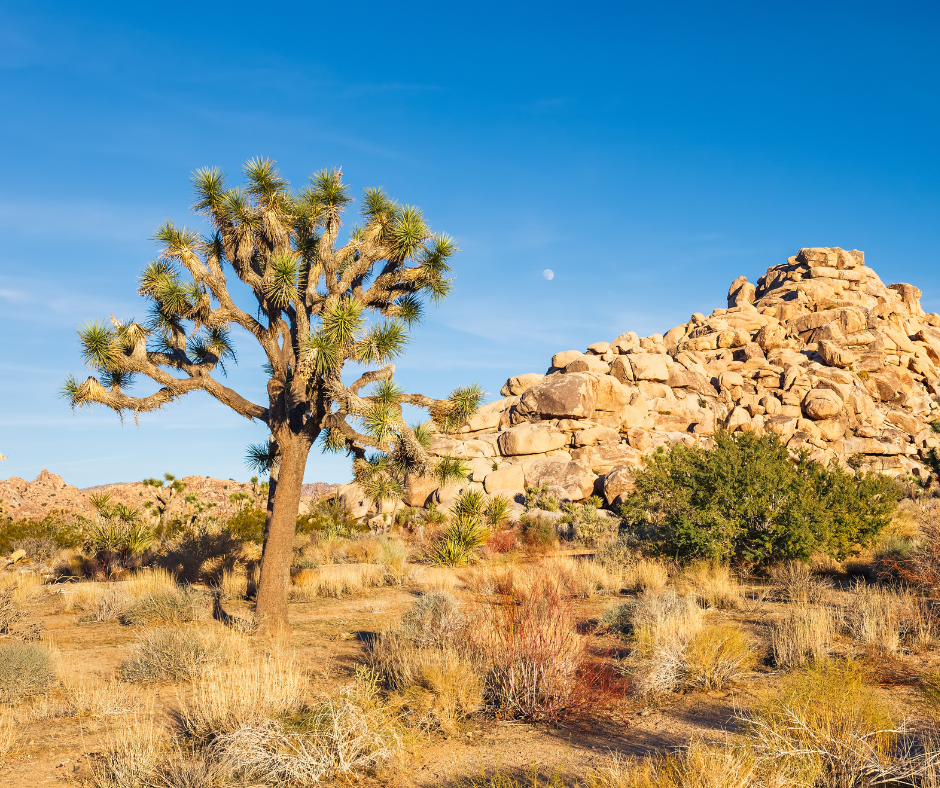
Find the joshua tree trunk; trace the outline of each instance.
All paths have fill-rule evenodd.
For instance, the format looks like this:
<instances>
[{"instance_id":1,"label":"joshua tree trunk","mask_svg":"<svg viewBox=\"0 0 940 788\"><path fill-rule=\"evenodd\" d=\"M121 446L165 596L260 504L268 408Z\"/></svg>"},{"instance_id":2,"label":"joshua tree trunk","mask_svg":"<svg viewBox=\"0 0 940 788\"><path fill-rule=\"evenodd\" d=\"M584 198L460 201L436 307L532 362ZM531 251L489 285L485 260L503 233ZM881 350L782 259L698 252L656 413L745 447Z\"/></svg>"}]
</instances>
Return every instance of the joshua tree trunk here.
<instances>
[{"instance_id":1,"label":"joshua tree trunk","mask_svg":"<svg viewBox=\"0 0 940 788\"><path fill-rule=\"evenodd\" d=\"M305 467L311 445L306 437L289 438L279 438L280 462L276 495L270 521L266 529L255 611L263 618L261 627L266 633L275 634L288 628L287 602L290 579L290 569Z\"/></svg>"}]
</instances>

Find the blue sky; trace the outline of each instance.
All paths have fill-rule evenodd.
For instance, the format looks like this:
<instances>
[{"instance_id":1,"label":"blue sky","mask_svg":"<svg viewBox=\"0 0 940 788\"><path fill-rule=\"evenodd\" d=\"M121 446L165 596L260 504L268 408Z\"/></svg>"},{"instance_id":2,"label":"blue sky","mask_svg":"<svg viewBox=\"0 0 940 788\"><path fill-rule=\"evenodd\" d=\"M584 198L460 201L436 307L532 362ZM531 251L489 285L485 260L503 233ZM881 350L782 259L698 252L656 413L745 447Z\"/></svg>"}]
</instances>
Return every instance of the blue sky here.
<instances>
[{"instance_id":1,"label":"blue sky","mask_svg":"<svg viewBox=\"0 0 940 788\"><path fill-rule=\"evenodd\" d=\"M422 206L432 227L458 239L454 295L416 330L397 377L409 389L441 397L456 385L476 380L495 396L507 375L546 369L553 352L611 339L626 330L656 333L723 304L729 282L742 273L752 281L804 245L859 247L886 282L909 281L923 288L925 308L940 311L938 134L938 18L931 4L478 3L222 4L45 3L0 3L0 140L4 154L0 198L0 452L9 456L0 473L32 478L45 466L79 487L170 472L245 479L244 448L267 434L199 393L135 423L100 409L73 414L56 393L68 372L83 374L74 329L89 318L145 316L134 281L155 250L149 235L166 218L191 224L189 175L200 166L221 165L235 179L247 158L270 156L296 186L321 167L340 166L353 189L382 184L399 201ZM262 401L261 353L246 343L228 380L241 391ZM343 482L349 476L348 460L312 453L306 479Z\"/></svg>"}]
</instances>

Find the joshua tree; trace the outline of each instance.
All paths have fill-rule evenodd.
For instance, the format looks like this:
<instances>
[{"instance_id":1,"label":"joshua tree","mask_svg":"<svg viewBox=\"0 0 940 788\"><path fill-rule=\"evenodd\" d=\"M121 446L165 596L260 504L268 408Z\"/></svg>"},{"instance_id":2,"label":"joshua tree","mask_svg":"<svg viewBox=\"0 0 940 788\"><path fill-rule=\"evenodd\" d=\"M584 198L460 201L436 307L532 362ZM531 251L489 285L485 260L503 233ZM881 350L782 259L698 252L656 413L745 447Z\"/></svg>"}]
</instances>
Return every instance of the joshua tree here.
<instances>
[{"instance_id":1,"label":"joshua tree","mask_svg":"<svg viewBox=\"0 0 940 788\"><path fill-rule=\"evenodd\" d=\"M397 204L380 189L366 189L361 206L362 223L351 228L345 243L338 245L342 212L352 200L338 170L321 170L301 191L292 191L270 161L257 159L246 164L244 188L228 188L218 168L195 172L195 211L207 218L212 230L208 235L167 222L154 235L162 250L140 275L139 292L153 304L147 324L132 321L88 322L79 331L84 360L100 377L68 378L63 389L73 408L99 403L120 413L154 411L192 391L202 390L245 417L265 423L272 439L261 449L252 446L251 457L272 471L257 608L268 631L286 626L290 561L306 461L312 445L320 438L325 449L352 454L356 476L371 480L378 473L400 484L408 473L441 473L426 452L429 429L405 425L401 414L404 403L427 409L438 428L449 432L464 423L480 403L483 394L477 386L455 389L445 401L403 392L395 383L392 359L404 351L408 327L420 320L425 300L440 301L450 292L449 260L457 248L447 235L432 235L418 208ZM260 344L267 358L267 404L254 403L220 382L215 372L236 359L230 329L242 329ZM158 390L138 397L125 393L136 375L153 380ZM347 384L340 377L348 361L360 365L359 376ZM236 291L229 270L241 281ZM249 306L239 306L235 297L244 297Z\"/></svg>"}]
</instances>

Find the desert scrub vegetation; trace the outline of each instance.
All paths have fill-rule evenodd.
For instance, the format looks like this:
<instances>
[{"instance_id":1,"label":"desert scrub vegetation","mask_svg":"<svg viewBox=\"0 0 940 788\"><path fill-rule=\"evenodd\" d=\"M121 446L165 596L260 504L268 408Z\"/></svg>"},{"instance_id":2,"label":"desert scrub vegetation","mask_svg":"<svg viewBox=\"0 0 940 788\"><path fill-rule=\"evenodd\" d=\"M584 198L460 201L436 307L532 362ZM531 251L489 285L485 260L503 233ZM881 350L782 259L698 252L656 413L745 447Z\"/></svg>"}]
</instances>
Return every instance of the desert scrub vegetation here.
<instances>
[{"instance_id":1,"label":"desert scrub vegetation","mask_svg":"<svg viewBox=\"0 0 940 788\"><path fill-rule=\"evenodd\" d=\"M917 755L910 749L907 737L890 710L869 684L862 666L850 661L830 660L786 676L782 690L743 718L745 733L752 751L761 762L775 764L775 770L791 784L836 788L854 788L861 786L914 784L910 779L923 776L928 757L936 761L936 755L922 750Z\"/></svg>"},{"instance_id":2,"label":"desert scrub vegetation","mask_svg":"<svg viewBox=\"0 0 940 788\"><path fill-rule=\"evenodd\" d=\"M823 601L828 590L832 589L832 581L828 578L816 574L809 563L801 561L786 561L770 567L769 576L775 587L780 598L786 601L804 604L817 604Z\"/></svg>"},{"instance_id":3,"label":"desert scrub vegetation","mask_svg":"<svg viewBox=\"0 0 940 788\"><path fill-rule=\"evenodd\" d=\"M14 704L27 697L44 693L55 683L56 677L52 656L47 648L39 644L16 641L0 642L0 703Z\"/></svg>"},{"instance_id":4,"label":"desert scrub vegetation","mask_svg":"<svg viewBox=\"0 0 940 788\"><path fill-rule=\"evenodd\" d=\"M846 630L857 642L880 654L895 654L901 649L918 652L927 650L936 638L934 615L924 599L904 589L893 589L877 585L869 586L858 580L852 592L852 600L845 611L844 618Z\"/></svg>"},{"instance_id":5,"label":"desert scrub vegetation","mask_svg":"<svg viewBox=\"0 0 940 788\"><path fill-rule=\"evenodd\" d=\"M860 546L869 546L889 523L902 491L894 480L871 473L850 473L835 467L827 468L803 458L794 464L776 434L717 433L713 450L679 443L650 455L646 467L635 475L636 490L629 495L620 510L630 532L654 551L686 561L697 559L767 563L793 559L808 560L815 551L843 559Z\"/></svg>"},{"instance_id":6,"label":"desert scrub vegetation","mask_svg":"<svg viewBox=\"0 0 940 788\"><path fill-rule=\"evenodd\" d=\"M360 593L365 589L380 586L386 583L387 572L383 566L374 564L329 564L310 569L303 569L292 576L292 597L296 599L310 599L318 597L331 597L338 598L345 595Z\"/></svg>"},{"instance_id":7,"label":"desert scrub vegetation","mask_svg":"<svg viewBox=\"0 0 940 788\"><path fill-rule=\"evenodd\" d=\"M29 709L30 718L36 720L45 720L67 718L86 718L100 719L137 711L142 703L140 697L134 688L116 678L104 679L90 675L82 675L77 677L66 677L63 681L60 689L35 698Z\"/></svg>"},{"instance_id":8,"label":"desert scrub vegetation","mask_svg":"<svg viewBox=\"0 0 940 788\"><path fill-rule=\"evenodd\" d=\"M677 596L671 589L657 593L644 592L633 604L616 608L607 615L606 623L611 627L627 634L635 646L630 667L638 693L642 695L658 695L681 689L722 689L753 667L756 661L754 650L741 630L735 624L706 622L704 614L692 596Z\"/></svg>"},{"instance_id":9,"label":"desert scrub vegetation","mask_svg":"<svg viewBox=\"0 0 940 788\"><path fill-rule=\"evenodd\" d=\"M681 570L675 580L676 587L682 592L693 595L704 606L716 609L736 609L742 605L742 590L740 584L728 565L715 561L700 560L693 562Z\"/></svg>"},{"instance_id":10,"label":"desert scrub vegetation","mask_svg":"<svg viewBox=\"0 0 940 788\"><path fill-rule=\"evenodd\" d=\"M371 645L368 656L368 666L377 683L388 692L388 704L413 727L425 730L436 729L451 731L460 722L482 706L483 696L482 665L461 645L468 622L455 598L446 591L431 591L419 597L402 619L397 629L381 633Z\"/></svg>"},{"instance_id":11,"label":"desert scrub vegetation","mask_svg":"<svg viewBox=\"0 0 940 788\"><path fill-rule=\"evenodd\" d=\"M121 674L124 680L130 682L187 681L203 675L220 664L226 659L231 660L245 653L248 645L240 634L211 629L176 626L164 626L146 630L140 634L130 656L122 665Z\"/></svg>"},{"instance_id":12,"label":"desert scrub vegetation","mask_svg":"<svg viewBox=\"0 0 940 788\"><path fill-rule=\"evenodd\" d=\"M770 621L770 642L772 658L776 665L783 668L793 668L816 662L821 662L827 659L830 652L833 637L837 628L833 612L829 608L804 602L795 602L788 605L784 611Z\"/></svg>"}]
</instances>

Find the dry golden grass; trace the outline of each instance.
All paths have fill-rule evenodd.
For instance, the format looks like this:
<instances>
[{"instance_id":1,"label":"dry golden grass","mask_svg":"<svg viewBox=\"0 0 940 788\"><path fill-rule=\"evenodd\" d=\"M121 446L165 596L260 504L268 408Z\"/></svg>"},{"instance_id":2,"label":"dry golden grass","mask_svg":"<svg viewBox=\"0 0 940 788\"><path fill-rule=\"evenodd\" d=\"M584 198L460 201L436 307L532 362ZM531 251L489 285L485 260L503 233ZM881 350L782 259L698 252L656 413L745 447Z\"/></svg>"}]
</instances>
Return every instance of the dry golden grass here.
<instances>
[{"instance_id":1,"label":"dry golden grass","mask_svg":"<svg viewBox=\"0 0 940 788\"><path fill-rule=\"evenodd\" d=\"M159 766L166 745L163 732L155 726L152 709L142 717L137 716L112 730L105 744L89 762L91 773L91 785L95 788L135 788L157 784Z\"/></svg>"},{"instance_id":2,"label":"dry golden grass","mask_svg":"<svg viewBox=\"0 0 940 788\"><path fill-rule=\"evenodd\" d=\"M528 570L544 575L557 577L559 584L573 596L581 598L591 598L601 595L620 592L621 584L621 576L619 571L610 569L588 558L577 559L566 557L552 557L542 562L536 567Z\"/></svg>"},{"instance_id":3,"label":"dry golden grass","mask_svg":"<svg viewBox=\"0 0 940 788\"><path fill-rule=\"evenodd\" d=\"M622 579L623 587L631 590L656 592L664 589L668 583L669 575L667 567L662 561L643 558L625 567Z\"/></svg>"},{"instance_id":4,"label":"dry golden grass","mask_svg":"<svg viewBox=\"0 0 940 788\"><path fill-rule=\"evenodd\" d=\"M743 720L752 750L763 761L776 764L778 771L791 777L792 784L846 788L870 785L910 785L905 754L898 751L898 732L890 710L868 683L860 667L853 663L833 660L790 675L779 694L767 700Z\"/></svg>"},{"instance_id":5,"label":"dry golden grass","mask_svg":"<svg viewBox=\"0 0 940 788\"><path fill-rule=\"evenodd\" d=\"M398 725L376 701L373 687L357 681L355 685L348 687L333 695L321 697L282 722L270 719L247 722L215 738L211 748L219 763L224 763L229 775L269 785L312 786L324 784L349 784L355 773L399 758L402 752L402 741Z\"/></svg>"},{"instance_id":6,"label":"dry golden grass","mask_svg":"<svg viewBox=\"0 0 940 788\"><path fill-rule=\"evenodd\" d=\"M682 569L675 580L675 585L679 593L694 594L699 601L707 607L718 609L737 609L742 605L743 593L740 584L727 565L714 561L698 561Z\"/></svg>"},{"instance_id":7,"label":"dry golden grass","mask_svg":"<svg viewBox=\"0 0 940 788\"><path fill-rule=\"evenodd\" d=\"M40 576L31 572L21 573L4 572L0 574L0 590L13 587L13 599L18 606L22 607L37 597L43 589L43 582Z\"/></svg>"},{"instance_id":8,"label":"dry golden grass","mask_svg":"<svg viewBox=\"0 0 940 788\"><path fill-rule=\"evenodd\" d=\"M233 570L224 570L219 581L218 586L223 595L227 599L238 600L247 598L249 577L244 567L240 566L236 566Z\"/></svg>"},{"instance_id":9,"label":"dry golden grass","mask_svg":"<svg viewBox=\"0 0 940 788\"><path fill-rule=\"evenodd\" d=\"M741 630L731 624L705 625L702 611L691 596L681 597L669 590L657 593L643 593L632 612L632 626L637 667L634 675L638 692L647 695L656 695L684 688L721 689L752 667L754 663L754 652Z\"/></svg>"},{"instance_id":10,"label":"dry golden grass","mask_svg":"<svg viewBox=\"0 0 940 788\"><path fill-rule=\"evenodd\" d=\"M161 568L144 568L132 574L118 584L132 599L136 599L174 590L177 588L177 581L173 574Z\"/></svg>"},{"instance_id":11,"label":"dry golden grass","mask_svg":"<svg viewBox=\"0 0 940 788\"><path fill-rule=\"evenodd\" d=\"M422 568L417 576L417 582L424 591L441 591L452 592L457 589L458 580L457 573L453 568L445 567L432 566Z\"/></svg>"},{"instance_id":12,"label":"dry golden grass","mask_svg":"<svg viewBox=\"0 0 940 788\"><path fill-rule=\"evenodd\" d=\"M185 699L180 697L180 723L184 732L194 739L204 741L216 734L234 731L243 725L255 724L299 709L303 705L307 682L301 671L295 667L292 657L279 651L269 654L225 664L194 681L191 694Z\"/></svg>"},{"instance_id":13,"label":"dry golden grass","mask_svg":"<svg viewBox=\"0 0 940 788\"><path fill-rule=\"evenodd\" d=\"M303 569L292 577L294 594L307 599L319 597L340 597L344 595L359 593L364 589L383 585L385 581L385 567L373 564L334 564L325 565L312 569Z\"/></svg>"},{"instance_id":14,"label":"dry golden grass","mask_svg":"<svg viewBox=\"0 0 940 788\"><path fill-rule=\"evenodd\" d=\"M16 736L14 716L12 709L5 708L0 711L0 765L4 762L8 755L13 751L16 741Z\"/></svg>"},{"instance_id":15,"label":"dry golden grass","mask_svg":"<svg viewBox=\"0 0 940 788\"><path fill-rule=\"evenodd\" d=\"M772 581L778 586L778 590L783 599L791 602L807 604L814 604L822 602L831 586L831 582L828 578L815 574L810 565L799 561L790 561L772 567L770 574Z\"/></svg>"},{"instance_id":16,"label":"dry golden grass","mask_svg":"<svg viewBox=\"0 0 940 788\"><path fill-rule=\"evenodd\" d=\"M857 583L854 589L853 597L845 613L845 622L848 631L855 640L882 654L894 654L903 647L910 650L922 651L929 647L935 636L933 621L922 599L907 591Z\"/></svg>"},{"instance_id":17,"label":"dry golden grass","mask_svg":"<svg viewBox=\"0 0 940 788\"><path fill-rule=\"evenodd\" d=\"M30 709L30 715L33 719L42 720L70 717L99 719L136 711L140 706L140 699L136 689L114 678L106 680L91 675L82 675L64 680L61 692L44 696L36 700Z\"/></svg>"},{"instance_id":18,"label":"dry golden grass","mask_svg":"<svg viewBox=\"0 0 940 788\"><path fill-rule=\"evenodd\" d=\"M802 666L810 662L817 662L827 659L835 627L831 611L824 607L800 602L791 604L781 616L771 622L771 649L774 661L780 667L791 668Z\"/></svg>"},{"instance_id":19,"label":"dry golden grass","mask_svg":"<svg viewBox=\"0 0 940 788\"><path fill-rule=\"evenodd\" d=\"M411 652L408 656L410 679L407 684L391 694L389 701L392 711L406 719L409 725L424 730L437 729L447 732L453 732L459 723L483 705L483 681L479 667L464 659L451 649L426 648L420 649L404 644L400 644Z\"/></svg>"}]
</instances>

